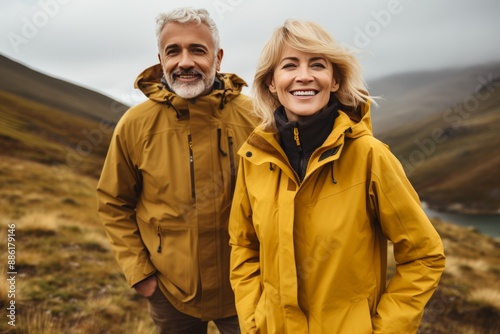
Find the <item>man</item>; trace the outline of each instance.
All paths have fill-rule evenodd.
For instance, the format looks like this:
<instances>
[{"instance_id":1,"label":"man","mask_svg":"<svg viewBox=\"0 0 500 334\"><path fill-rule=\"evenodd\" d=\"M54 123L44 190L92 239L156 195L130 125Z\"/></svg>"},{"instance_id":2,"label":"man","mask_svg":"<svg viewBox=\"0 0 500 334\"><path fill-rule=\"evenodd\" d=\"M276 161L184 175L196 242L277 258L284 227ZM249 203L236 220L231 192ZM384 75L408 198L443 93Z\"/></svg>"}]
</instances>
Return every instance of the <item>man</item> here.
<instances>
[{"instance_id":1,"label":"man","mask_svg":"<svg viewBox=\"0 0 500 334\"><path fill-rule=\"evenodd\" d=\"M227 226L237 167L236 152L256 125L250 99L240 93L245 82L234 74L218 73L224 51L220 48L217 28L205 9L180 8L157 17L157 32L160 63L145 70L134 83L149 99L128 110L117 124L97 188L98 210L118 262L122 269L129 285L149 300L151 315L160 333L206 333L208 321L213 320L221 333L239 333L233 294L229 281L229 248Z\"/></svg>"}]
</instances>

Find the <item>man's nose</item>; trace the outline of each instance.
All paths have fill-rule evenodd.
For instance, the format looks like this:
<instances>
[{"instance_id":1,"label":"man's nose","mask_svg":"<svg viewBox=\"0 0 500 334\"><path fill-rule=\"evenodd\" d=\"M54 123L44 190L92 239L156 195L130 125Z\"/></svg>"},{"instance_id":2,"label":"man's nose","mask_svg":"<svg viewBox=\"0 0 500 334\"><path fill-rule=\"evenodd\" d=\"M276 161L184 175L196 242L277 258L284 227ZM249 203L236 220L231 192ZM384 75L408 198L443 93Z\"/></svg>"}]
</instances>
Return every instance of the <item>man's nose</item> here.
<instances>
[{"instance_id":1,"label":"man's nose","mask_svg":"<svg viewBox=\"0 0 500 334\"><path fill-rule=\"evenodd\" d=\"M183 69L186 69L194 67L194 62L192 56L188 50L183 50L183 51L181 54L181 58L180 58L178 66Z\"/></svg>"}]
</instances>

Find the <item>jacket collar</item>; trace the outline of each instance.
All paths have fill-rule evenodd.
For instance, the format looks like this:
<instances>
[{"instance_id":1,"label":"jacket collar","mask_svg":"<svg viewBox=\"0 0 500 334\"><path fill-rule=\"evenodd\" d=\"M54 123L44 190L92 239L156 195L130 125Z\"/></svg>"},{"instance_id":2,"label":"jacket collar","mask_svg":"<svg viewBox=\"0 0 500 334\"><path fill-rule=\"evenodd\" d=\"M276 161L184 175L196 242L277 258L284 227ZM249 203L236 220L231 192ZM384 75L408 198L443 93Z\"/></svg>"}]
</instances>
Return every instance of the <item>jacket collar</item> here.
<instances>
[{"instance_id":1,"label":"jacket collar","mask_svg":"<svg viewBox=\"0 0 500 334\"><path fill-rule=\"evenodd\" d=\"M134 87L141 90L149 99L156 102L165 103L177 110L185 110L188 102L171 91L163 77L163 70L160 64L156 64L144 70L137 78L135 82ZM235 74L229 73L217 73L212 92L209 94L200 98L206 98L213 99L218 105L219 109L223 109L227 103L233 99L241 93L243 86L247 86L245 81Z\"/></svg>"},{"instance_id":2,"label":"jacket collar","mask_svg":"<svg viewBox=\"0 0 500 334\"><path fill-rule=\"evenodd\" d=\"M328 105L316 114L308 117L303 121L288 121L283 105L274 112L277 128L280 135L280 142L293 168L297 173L300 179L303 178L309 159L314 151L321 146L332 131L333 125L338 113L338 100L332 95L333 99L331 99Z\"/></svg>"},{"instance_id":3,"label":"jacket collar","mask_svg":"<svg viewBox=\"0 0 500 334\"><path fill-rule=\"evenodd\" d=\"M335 120L333 129L318 151L320 155L325 151L336 148L332 151L336 155L341 153L341 149L337 148L344 143L345 138L354 139L366 135L373 136L372 132L370 112L370 102L364 103L358 109L358 117L353 117L351 112L345 112L340 109L338 111L338 116ZM261 127L257 127L249 137L244 147L240 150L240 154L244 156L248 149L256 149L255 153L260 156L259 152L267 156L273 156L281 161L286 162L286 155L280 144L279 134L274 132L264 131ZM263 159L268 161L268 158Z\"/></svg>"}]
</instances>

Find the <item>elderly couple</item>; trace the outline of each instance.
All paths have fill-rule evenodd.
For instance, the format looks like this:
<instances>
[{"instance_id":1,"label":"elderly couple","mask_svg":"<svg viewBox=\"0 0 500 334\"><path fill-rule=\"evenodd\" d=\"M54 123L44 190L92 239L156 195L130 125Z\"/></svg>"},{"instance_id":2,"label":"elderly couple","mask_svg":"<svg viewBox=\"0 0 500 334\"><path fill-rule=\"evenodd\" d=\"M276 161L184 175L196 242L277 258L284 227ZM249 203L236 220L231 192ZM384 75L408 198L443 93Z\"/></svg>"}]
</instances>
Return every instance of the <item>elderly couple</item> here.
<instances>
[{"instance_id":1,"label":"elderly couple","mask_svg":"<svg viewBox=\"0 0 500 334\"><path fill-rule=\"evenodd\" d=\"M149 301L150 313L159 333L207 333L207 321L213 321L221 333L311 333L315 334L416 333L426 304L438 285L445 259L441 240L420 206L419 198L406 177L400 164L383 143L372 136L369 105L373 100L366 89L357 59L317 24L289 19L274 32L262 51L253 83L253 100L240 93L245 83L238 75L219 72L223 54L216 25L204 9L180 8L157 17L159 63L141 73L134 84L148 97L146 101L129 109L117 124L98 185L98 210L114 252L129 285ZM395 276L386 285L387 241L393 242L397 267Z\"/></svg>"}]
</instances>

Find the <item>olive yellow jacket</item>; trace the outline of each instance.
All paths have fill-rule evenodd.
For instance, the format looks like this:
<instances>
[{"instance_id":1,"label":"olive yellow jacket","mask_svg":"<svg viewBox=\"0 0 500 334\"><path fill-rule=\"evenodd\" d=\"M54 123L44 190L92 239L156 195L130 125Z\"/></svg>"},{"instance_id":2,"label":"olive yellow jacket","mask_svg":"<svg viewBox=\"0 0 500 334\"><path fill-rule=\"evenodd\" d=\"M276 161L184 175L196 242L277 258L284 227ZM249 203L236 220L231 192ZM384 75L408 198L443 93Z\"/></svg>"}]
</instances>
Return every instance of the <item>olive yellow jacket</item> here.
<instances>
[{"instance_id":1,"label":"olive yellow jacket","mask_svg":"<svg viewBox=\"0 0 500 334\"><path fill-rule=\"evenodd\" d=\"M239 151L241 160L229 225L231 252L231 282L235 295L242 333L317 334L416 333L426 304L436 288L444 267L445 259L441 239L422 210L418 197L405 175L401 165L385 145L372 136L369 104L362 106L361 121L353 121L341 110L331 133L322 146L311 155L302 184L290 165L275 133L265 132L257 127ZM396 273L386 287L387 240L393 241Z\"/></svg>"},{"instance_id":2,"label":"olive yellow jacket","mask_svg":"<svg viewBox=\"0 0 500 334\"><path fill-rule=\"evenodd\" d=\"M162 291L175 307L183 312L206 320L235 316L234 295L229 282L229 250L227 226L238 164L237 151L256 125L256 120L251 116L252 104L250 98L240 93L245 82L234 74L219 74L213 90L209 95L189 100L182 99L166 88L161 79L162 70L159 64L144 71L136 80L136 87L142 90L148 99L127 111L116 126L97 188L98 210L116 257L130 287L156 273Z\"/></svg>"}]
</instances>

